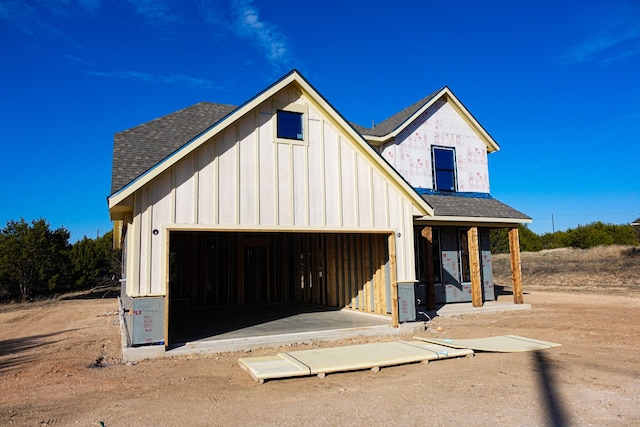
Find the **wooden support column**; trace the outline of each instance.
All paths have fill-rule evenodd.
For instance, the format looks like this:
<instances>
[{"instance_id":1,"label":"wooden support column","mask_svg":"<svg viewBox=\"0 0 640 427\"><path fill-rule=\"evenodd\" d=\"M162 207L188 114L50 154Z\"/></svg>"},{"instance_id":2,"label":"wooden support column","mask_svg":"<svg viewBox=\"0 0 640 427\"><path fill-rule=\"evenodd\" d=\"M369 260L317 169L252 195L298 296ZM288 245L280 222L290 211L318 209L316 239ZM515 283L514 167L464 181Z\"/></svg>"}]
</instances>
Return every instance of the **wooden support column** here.
<instances>
[{"instance_id":1,"label":"wooden support column","mask_svg":"<svg viewBox=\"0 0 640 427\"><path fill-rule=\"evenodd\" d=\"M521 266L520 249L519 240L519 231L517 227L509 229L509 238L510 254L512 277L512 286L513 290L514 304L523 304L523 299L522 281Z\"/></svg>"},{"instance_id":2,"label":"wooden support column","mask_svg":"<svg viewBox=\"0 0 640 427\"><path fill-rule=\"evenodd\" d=\"M470 269L471 283L472 303L474 307L482 307L482 285L480 269L479 243L477 227L470 227L467 233L468 249Z\"/></svg>"},{"instance_id":3,"label":"wooden support column","mask_svg":"<svg viewBox=\"0 0 640 427\"><path fill-rule=\"evenodd\" d=\"M398 294L396 274L396 253L395 236L392 232L388 237L389 257L389 267L390 273L389 275L391 283L391 301L392 327L396 328L399 327L399 321Z\"/></svg>"},{"instance_id":4,"label":"wooden support column","mask_svg":"<svg viewBox=\"0 0 640 427\"><path fill-rule=\"evenodd\" d=\"M426 266L423 278L425 279L427 302L426 300L427 309L431 310L435 309L435 293L434 274L433 251L433 228L428 226L423 228L421 231L421 235L426 241L424 247L425 247L424 262ZM424 264L420 261L420 265Z\"/></svg>"}]
</instances>

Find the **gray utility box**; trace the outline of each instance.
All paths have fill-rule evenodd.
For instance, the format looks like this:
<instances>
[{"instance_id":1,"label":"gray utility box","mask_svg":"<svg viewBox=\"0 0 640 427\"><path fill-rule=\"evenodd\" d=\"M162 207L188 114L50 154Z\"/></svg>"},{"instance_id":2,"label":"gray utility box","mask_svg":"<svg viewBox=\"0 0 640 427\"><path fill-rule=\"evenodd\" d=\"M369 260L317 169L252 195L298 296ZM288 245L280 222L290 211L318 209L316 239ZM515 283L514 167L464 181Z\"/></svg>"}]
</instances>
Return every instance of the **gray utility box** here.
<instances>
[{"instance_id":1,"label":"gray utility box","mask_svg":"<svg viewBox=\"0 0 640 427\"><path fill-rule=\"evenodd\" d=\"M133 298L133 305L130 312L132 329L132 345L157 344L164 344L165 301L164 297L142 297L140 298Z\"/></svg>"},{"instance_id":2,"label":"gray utility box","mask_svg":"<svg viewBox=\"0 0 640 427\"><path fill-rule=\"evenodd\" d=\"M399 322L411 322L416 321L416 309L415 286L413 282L409 283L399 283L397 284L398 296L398 302Z\"/></svg>"}]
</instances>

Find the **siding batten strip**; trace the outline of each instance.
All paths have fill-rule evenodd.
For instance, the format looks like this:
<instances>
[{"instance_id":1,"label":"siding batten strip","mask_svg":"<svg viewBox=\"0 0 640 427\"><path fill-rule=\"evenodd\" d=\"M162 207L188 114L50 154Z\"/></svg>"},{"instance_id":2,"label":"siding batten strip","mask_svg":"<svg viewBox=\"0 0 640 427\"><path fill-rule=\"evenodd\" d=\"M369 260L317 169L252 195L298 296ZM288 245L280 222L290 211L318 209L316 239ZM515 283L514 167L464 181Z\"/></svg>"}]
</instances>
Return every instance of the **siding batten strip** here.
<instances>
[{"instance_id":1,"label":"siding batten strip","mask_svg":"<svg viewBox=\"0 0 640 427\"><path fill-rule=\"evenodd\" d=\"M385 219L385 227L390 227L390 217L389 204L390 206L389 199L389 185L387 181L383 181L384 191Z\"/></svg>"},{"instance_id":2,"label":"siding batten strip","mask_svg":"<svg viewBox=\"0 0 640 427\"><path fill-rule=\"evenodd\" d=\"M324 227L328 224L326 219L327 215L326 198L326 174L325 167L326 169L325 148L325 135L324 128L325 124L323 119L322 121L321 119L319 128L320 132L320 141L321 165L320 169L321 181L320 183L321 187L321 215L322 213L321 223Z\"/></svg>"},{"instance_id":3,"label":"siding batten strip","mask_svg":"<svg viewBox=\"0 0 640 427\"><path fill-rule=\"evenodd\" d=\"M152 259L153 250L152 239L153 235L152 231L153 223L153 205L150 200L151 198L149 194L150 190L147 188L146 203L147 205L145 225L146 227L146 240L145 245L147 253L146 256L146 274L145 293L147 294L151 293L152 286L151 282L152 278L152 266L153 264Z\"/></svg>"},{"instance_id":4,"label":"siding batten strip","mask_svg":"<svg viewBox=\"0 0 640 427\"><path fill-rule=\"evenodd\" d=\"M274 188L273 186L274 195L273 193L274 213L274 221L275 225L280 225L279 206L280 189L279 186L279 153L278 144L274 141L272 145L272 148L274 152L273 161L273 170L274 178L273 182ZM273 124L272 126L277 126L277 124Z\"/></svg>"},{"instance_id":5,"label":"siding batten strip","mask_svg":"<svg viewBox=\"0 0 640 427\"><path fill-rule=\"evenodd\" d=\"M288 177L290 184L290 199L289 203L290 215L290 223L289 225L293 226L297 225L296 222L296 210L295 206L296 196L296 187L294 181L294 145L289 145L289 154L288 158L289 164L289 177Z\"/></svg>"},{"instance_id":6,"label":"siding batten strip","mask_svg":"<svg viewBox=\"0 0 640 427\"><path fill-rule=\"evenodd\" d=\"M255 192L254 196L255 204L255 218L254 222L256 225L260 225L260 178L260 139L259 112L254 115L254 120L255 150L256 167L255 178Z\"/></svg>"},{"instance_id":7,"label":"siding batten strip","mask_svg":"<svg viewBox=\"0 0 640 427\"><path fill-rule=\"evenodd\" d=\"M360 227L361 223L360 218L360 211L359 204L360 204L358 195L361 190L359 187L359 178L358 161L359 153L356 151L354 151L352 166L354 173L354 182L355 196L353 201L354 205L355 213L355 223L356 227Z\"/></svg>"},{"instance_id":8,"label":"siding batten strip","mask_svg":"<svg viewBox=\"0 0 640 427\"><path fill-rule=\"evenodd\" d=\"M303 162L304 174L304 190L305 215L305 219L304 223L306 227L310 225L310 198L309 191L310 193L309 182L309 154L310 134L310 130L308 129L307 133L308 143L304 147L304 158ZM307 129L309 126L307 124Z\"/></svg>"},{"instance_id":9,"label":"siding batten strip","mask_svg":"<svg viewBox=\"0 0 640 427\"><path fill-rule=\"evenodd\" d=\"M368 170L368 181L367 185L368 185L367 191L369 192L369 210L370 226L376 227L375 220L375 198L373 180L373 168L369 167Z\"/></svg>"},{"instance_id":10,"label":"siding batten strip","mask_svg":"<svg viewBox=\"0 0 640 427\"><path fill-rule=\"evenodd\" d=\"M235 224L240 224L241 222L240 218L241 218L240 212L241 206L241 183L240 181L241 177L240 156L241 156L239 135L240 129L240 125L238 124L234 126L235 153L236 180L235 185L235 199L236 204L235 215Z\"/></svg>"},{"instance_id":11,"label":"siding batten strip","mask_svg":"<svg viewBox=\"0 0 640 427\"><path fill-rule=\"evenodd\" d=\"M193 160L194 168L194 183L192 188L193 208L193 215L192 220L194 224L198 224L199 220L199 207L200 203L199 198L199 180L200 162L199 157L196 152L194 155L194 162Z\"/></svg>"},{"instance_id":12,"label":"siding batten strip","mask_svg":"<svg viewBox=\"0 0 640 427\"><path fill-rule=\"evenodd\" d=\"M138 191L134 195L134 213L136 214L133 219L131 224L132 232L132 240L131 238L132 247L129 253L136 254L139 260L141 257L141 225L140 202L140 197ZM140 262L132 262L136 257L132 256L127 258L132 260L130 267L127 271L127 281L131 280L131 284L127 283L127 288L130 289L132 294L141 294L140 281ZM136 220L135 216L139 217Z\"/></svg>"},{"instance_id":13,"label":"siding batten strip","mask_svg":"<svg viewBox=\"0 0 640 427\"><path fill-rule=\"evenodd\" d=\"M217 137L213 142L213 181L212 185L214 189L214 204L213 208L214 214L214 224L219 224L219 203L220 185L219 168L219 164L218 141ZM175 188L175 185L172 186Z\"/></svg>"},{"instance_id":14,"label":"siding batten strip","mask_svg":"<svg viewBox=\"0 0 640 427\"><path fill-rule=\"evenodd\" d=\"M339 226L342 227L344 223L344 215L343 192L343 187L344 183L342 179L342 138L339 133L336 132L337 156L337 167L336 171L338 186L338 192Z\"/></svg>"}]
</instances>

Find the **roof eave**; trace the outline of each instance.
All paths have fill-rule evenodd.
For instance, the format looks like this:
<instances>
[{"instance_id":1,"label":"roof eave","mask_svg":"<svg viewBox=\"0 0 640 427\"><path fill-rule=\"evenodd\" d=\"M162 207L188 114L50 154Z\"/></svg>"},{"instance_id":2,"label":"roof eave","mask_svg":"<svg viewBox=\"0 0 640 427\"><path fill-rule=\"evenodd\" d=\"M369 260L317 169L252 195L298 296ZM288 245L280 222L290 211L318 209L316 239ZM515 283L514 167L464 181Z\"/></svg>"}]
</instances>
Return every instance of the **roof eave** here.
<instances>
[{"instance_id":1,"label":"roof eave","mask_svg":"<svg viewBox=\"0 0 640 427\"><path fill-rule=\"evenodd\" d=\"M123 200L140 188L145 185L168 169L173 165L176 158L182 158L195 150L207 141L225 129L249 111L255 108L275 93L297 79L299 75L296 70L293 70L286 75L220 120L198 136L185 144L180 148L131 182L117 192L108 197L110 210L116 206Z\"/></svg>"},{"instance_id":2,"label":"roof eave","mask_svg":"<svg viewBox=\"0 0 640 427\"><path fill-rule=\"evenodd\" d=\"M405 194L413 200L415 206L421 215L434 215L434 210L385 160L367 143L366 139L351 126L324 98L320 93L304 79L298 71L294 69L283 77L242 105L195 138L185 144L180 148L108 198L108 203L110 211L124 201L136 191L170 168L177 160L191 153L203 144L235 122L244 115L290 84L295 83L303 90L312 95L313 99L326 111L333 115L335 120L339 121L344 129L354 140L362 142L362 148L367 151L371 160L378 164L403 190Z\"/></svg>"},{"instance_id":3,"label":"roof eave","mask_svg":"<svg viewBox=\"0 0 640 427\"><path fill-rule=\"evenodd\" d=\"M457 216L441 216L436 215L432 216L425 216L416 218L416 221L423 221L431 223L450 224L468 224L466 225L484 223L496 226L502 225L507 227L521 224L532 223L532 218L507 218L485 217Z\"/></svg>"},{"instance_id":4,"label":"roof eave","mask_svg":"<svg viewBox=\"0 0 640 427\"><path fill-rule=\"evenodd\" d=\"M443 96L449 101L454 108L462 117L476 132L485 143L489 153L495 152L500 150L500 146L496 142L475 118L470 112L459 100L447 86L441 89L427 102L392 131L382 136L376 136L365 134L362 135L369 143L378 146L383 144L394 138Z\"/></svg>"},{"instance_id":5,"label":"roof eave","mask_svg":"<svg viewBox=\"0 0 640 427\"><path fill-rule=\"evenodd\" d=\"M367 139L355 129L312 85L296 72L299 77L297 82L304 91L312 94L317 103L327 112L333 112L334 119L338 120L343 128L354 140L362 142L361 146L367 153L370 159L383 169L388 176L393 177L397 184L401 187L405 194L413 200L415 207L419 209L420 213L424 215L433 215L435 211L409 184L393 167L386 162L383 157L370 146Z\"/></svg>"}]
</instances>

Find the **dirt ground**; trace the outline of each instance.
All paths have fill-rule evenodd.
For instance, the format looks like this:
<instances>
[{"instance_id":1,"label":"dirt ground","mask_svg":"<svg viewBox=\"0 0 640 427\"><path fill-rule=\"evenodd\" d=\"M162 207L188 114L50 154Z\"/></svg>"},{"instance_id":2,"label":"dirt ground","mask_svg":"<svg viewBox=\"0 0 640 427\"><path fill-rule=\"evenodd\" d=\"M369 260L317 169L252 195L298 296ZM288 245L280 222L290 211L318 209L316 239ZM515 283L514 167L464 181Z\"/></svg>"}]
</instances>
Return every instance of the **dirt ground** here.
<instances>
[{"instance_id":1,"label":"dirt ground","mask_svg":"<svg viewBox=\"0 0 640 427\"><path fill-rule=\"evenodd\" d=\"M33 304L25 308L4 308L0 310L0 425L120 426L237 425L267 426L308 425L380 426L384 425L555 426L573 425L588 426L640 425L640 295L634 287L622 294L532 291L525 295L525 302L532 304L533 310L436 318L421 335L445 338L471 338L511 334L561 343L559 347L535 353L477 353L475 357L385 368L378 372L364 371L270 381L260 385L238 366L237 358L249 355L273 354L280 349L261 349L246 353L230 353L149 360L133 364L122 364L116 299L79 299ZM380 337L287 347L286 350L392 339Z\"/></svg>"}]
</instances>

